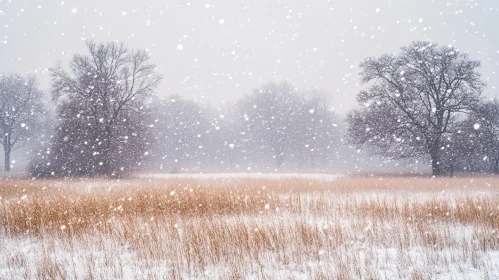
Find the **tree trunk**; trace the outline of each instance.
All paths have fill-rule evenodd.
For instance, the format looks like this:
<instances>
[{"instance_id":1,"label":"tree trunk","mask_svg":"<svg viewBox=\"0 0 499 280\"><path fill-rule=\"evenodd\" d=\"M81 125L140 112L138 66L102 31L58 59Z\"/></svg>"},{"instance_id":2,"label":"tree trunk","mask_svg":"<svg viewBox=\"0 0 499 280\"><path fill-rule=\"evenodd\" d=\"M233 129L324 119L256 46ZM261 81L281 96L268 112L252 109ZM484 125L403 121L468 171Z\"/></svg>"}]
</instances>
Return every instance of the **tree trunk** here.
<instances>
[{"instance_id":1,"label":"tree trunk","mask_svg":"<svg viewBox=\"0 0 499 280\"><path fill-rule=\"evenodd\" d=\"M440 160L438 149L438 147L437 145L437 149L432 149L430 152L431 161L432 171L432 175L435 176L440 176L442 172L441 171L442 166Z\"/></svg>"},{"instance_id":2,"label":"tree trunk","mask_svg":"<svg viewBox=\"0 0 499 280\"><path fill-rule=\"evenodd\" d=\"M105 128L105 139L101 139L104 143L102 151L101 160L102 158L102 165L100 169L101 171L101 175L109 176L112 175L112 171L111 164L110 156L112 132L111 124L107 124Z\"/></svg>"},{"instance_id":3,"label":"tree trunk","mask_svg":"<svg viewBox=\"0 0 499 280\"><path fill-rule=\"evenodd\" d=\"M496 157L494 160L494 172L495 174L499 174L499 157Z\"/></svg>"},{"instance_id":4,"label":"tree trunk","mask_svg":"<svg viewBox=\"0 0 499 280\"><path fill-rule=\"evenodd\" d=\"M5 170L6 172L10 172L11 168L10 167L10 162L11 148L12 150L10 139L8 132L4 137L4 164Z\"/></svg>"},{"instance_id":5,"label":"tree trunk","mask_svg":"<svg viewBox=\"0 0 499 280\"><path fill-rule=\"evenodd\" d=\"M5 166L5 170L6 172L10 172L10 159L11 151L9 147L9 149L5 148L7 149L4 149Z\"/></svg>"}]
</instances>

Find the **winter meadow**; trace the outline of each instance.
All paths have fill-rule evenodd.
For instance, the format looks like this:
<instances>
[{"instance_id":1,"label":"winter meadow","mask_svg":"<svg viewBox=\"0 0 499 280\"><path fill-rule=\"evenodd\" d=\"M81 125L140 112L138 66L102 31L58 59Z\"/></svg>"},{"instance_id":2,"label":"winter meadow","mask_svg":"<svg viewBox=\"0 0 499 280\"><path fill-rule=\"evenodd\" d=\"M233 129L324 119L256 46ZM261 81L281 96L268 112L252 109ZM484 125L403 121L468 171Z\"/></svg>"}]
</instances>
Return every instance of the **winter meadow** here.
<instances>
[{"instance_id":1,"label":"winter meadow","mask_svg":"<svg viewBox=\"0 0 499 280\"><path fill-rule=\"evenodd\" d=\"M327 1L214 1L210 3L174 1L84 1L0 0L0 143L3 147L4 170L0 175L0 279L411 279L499 279L499 103L496 86L499 79L499 41L495 29L499 24L499 5L493 1Z\"/></svg>"}]
</instances>

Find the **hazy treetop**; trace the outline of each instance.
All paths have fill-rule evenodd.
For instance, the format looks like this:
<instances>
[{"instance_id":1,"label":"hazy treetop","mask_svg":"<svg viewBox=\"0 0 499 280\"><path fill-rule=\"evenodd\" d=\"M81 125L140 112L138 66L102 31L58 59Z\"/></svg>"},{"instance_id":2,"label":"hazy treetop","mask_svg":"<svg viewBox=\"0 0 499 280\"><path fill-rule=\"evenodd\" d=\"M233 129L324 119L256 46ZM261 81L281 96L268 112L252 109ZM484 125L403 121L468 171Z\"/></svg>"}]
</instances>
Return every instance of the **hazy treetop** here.
<instances>
[{"instance_id":1,"label":"hazy treetop","mask_svg":"<svg viewBox=\"0 0 499 280\"><path fill-rule=\"evenodd\" d=\"M36 72L40 79L42 89L49 89L48 68L54 66L56 59L66 63L75 52L86 52L83 40L90 39L95 41L124 40L130 47L147 49L165 78L158 90L161 96L177 93L187 97L217 104L222 100L234 100L265 82L287 79L297 86L323 88L334 94L336 110L342 113L353 107L358 89L358 63L368 56L376 56L388 52L396 52L400 46L408 45L412 40L426 40L445 45L451 44L471 54L472 58L483 60L481 71L488 85L487 94L491 95L498 85L499 59L499 39L496 28L499 24L499 4L494 1L453 0L445 1L428 0L414 1L379 1L367 0L345 1L328 0L316 1L234 1L92 0L81 1L69 0L56 1L26 0L20 1L0 0L0 73L17 72Z\"/></svg>"}]
</instances>

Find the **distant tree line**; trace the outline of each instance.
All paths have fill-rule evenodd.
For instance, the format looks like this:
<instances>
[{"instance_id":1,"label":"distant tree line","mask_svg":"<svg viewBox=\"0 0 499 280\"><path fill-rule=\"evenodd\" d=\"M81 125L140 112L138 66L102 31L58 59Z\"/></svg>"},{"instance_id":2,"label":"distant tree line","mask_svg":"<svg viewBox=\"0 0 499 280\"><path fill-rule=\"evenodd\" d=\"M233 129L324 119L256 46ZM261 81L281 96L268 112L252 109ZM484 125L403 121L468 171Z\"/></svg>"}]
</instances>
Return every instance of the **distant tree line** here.
<instances>
[{"instance_id":1,"label":"distant tree line","mask_svg":"<svg viewBox=\"0 0 499 280\"><path fill-rule=\"evenodd\" d=\"M37 147L31 158L29 172L36 177L65 176L119 176L140 169L162 169L171 172L180 172L185 168L199 167L205 170L222 166L233 168L268 166L277 168L327 167L334 163L340 151L346 147L339 128L340 121L333 109L331 95L318 89L300 89L287 82L271 82L253 90L238 101L215 109L176 95L161 99L154 94L162 78L146 51L130 49L121 42L99 43L87 42L88 54L74 54L67 70L59 63L50 70L52 81L52 100L56 106L55 120L49 125L45 122L47 111L41 104L42 93L37 89L36 77L0 76L0 127L5 156L5 170L10 171L10 153L16 147L30 141L37 141ZM451 175L457 172L499 172L499 101L485 99L482 93L486 85L477 70L481 63L452 47L442 47L426 42L414 42L397 53L364 60L360 65L360 78L365 87L357 96L360 107L347 115L346 143L389 159L420 159L428 162L434 175Z\"/></svg>"},{"instance_id":2,"label":"distant tree line","mask_svg":"<svg viewBox=\"0 0 499 280\"><path fill-rule=\"evenodd\" d=\"M339 137L338 131L335 127L338 120L327 94L319 91L298 89L287 82L269 83L253 91L237 102L216 110L209 110L192 101L186 100L177 95L157 102L152 107L154 121L152 125L153 143L149 157L151 162L160 163L162 168L178 171L187 163L196 166L226 166L238 168L253 163L267 163L278 168L284 165L295 167L304 167L327 166L335 156Z\"/></svg>"}]
</instances>

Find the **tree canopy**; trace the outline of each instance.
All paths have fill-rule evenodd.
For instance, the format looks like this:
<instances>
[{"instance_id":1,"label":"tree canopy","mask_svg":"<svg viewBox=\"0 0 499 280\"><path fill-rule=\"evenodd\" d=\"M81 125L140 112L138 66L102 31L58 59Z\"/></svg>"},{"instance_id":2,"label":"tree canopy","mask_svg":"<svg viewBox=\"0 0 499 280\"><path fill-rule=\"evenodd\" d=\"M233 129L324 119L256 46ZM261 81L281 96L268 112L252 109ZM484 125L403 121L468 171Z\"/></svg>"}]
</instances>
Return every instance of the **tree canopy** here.
<instances>
[{"instance_id":1,"label":"tree canopy","mask_svg":"<svg viewBox=\"0 0 499 280\"><path fill-rule=\"evenodd\" d=\"M429 157L434 175L442 175L441 155L446 148L443 144L443 139L456 132L457 122L479 105L482 98L481 94L485 84L477 70L480 65L479 61L470 59L468 55L452 47L433 44L429 42L414 42L408 46L401 48L400 54L386 54L376 58L368 58L360 64L360 80L368 87L357 95L357 100L363 107L353 111L347 116L349 141L358 146L368 146L375 152L388 157L396 158Z\"/></svg>"}]
</instances>

